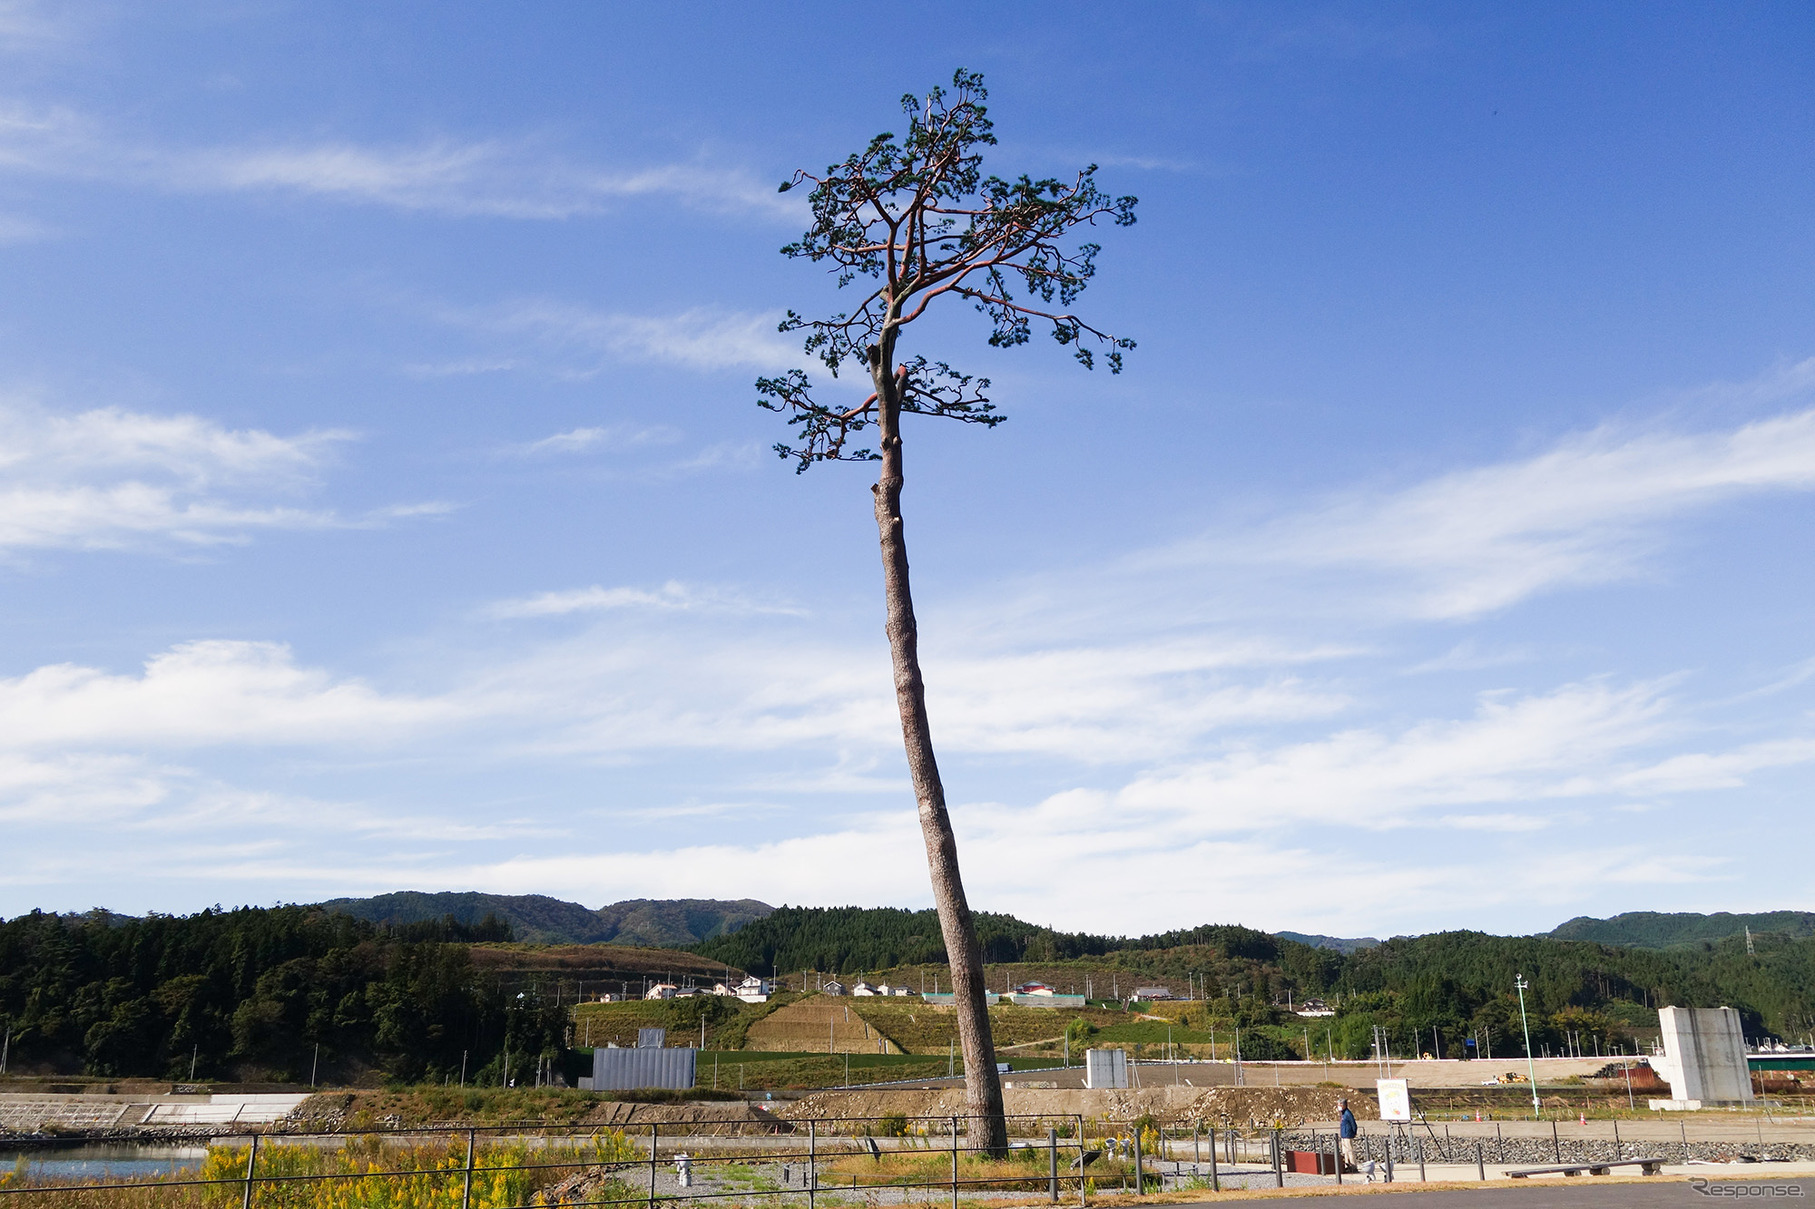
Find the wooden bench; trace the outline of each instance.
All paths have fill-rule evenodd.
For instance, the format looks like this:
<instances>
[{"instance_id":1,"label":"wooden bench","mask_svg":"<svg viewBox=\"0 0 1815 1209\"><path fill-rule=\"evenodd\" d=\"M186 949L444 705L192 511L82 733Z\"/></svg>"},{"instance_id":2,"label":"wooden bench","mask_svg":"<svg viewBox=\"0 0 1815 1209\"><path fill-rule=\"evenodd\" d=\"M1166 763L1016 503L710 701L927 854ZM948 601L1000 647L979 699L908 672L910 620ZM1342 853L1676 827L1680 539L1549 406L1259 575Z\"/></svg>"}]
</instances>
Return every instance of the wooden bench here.
<instances>
[{"instance_id":1,"label":"wooden bench","mask_svg":"<svg viewBox=\"0 0 1815 1209\"><path fill-rule=\"evenodd\" d=\"M1507 1171L1507 1177L1520 1180L1535 1175L1560 1174L1566 1177L1574 1177L1586 1173L1594 1176L1607 1175L1614 1166L1639 1166L1644 1176L1657 1175L1666 1160L1660 1157L1651 1157L1533 1167Z\"/></svg>"}]
</instances>

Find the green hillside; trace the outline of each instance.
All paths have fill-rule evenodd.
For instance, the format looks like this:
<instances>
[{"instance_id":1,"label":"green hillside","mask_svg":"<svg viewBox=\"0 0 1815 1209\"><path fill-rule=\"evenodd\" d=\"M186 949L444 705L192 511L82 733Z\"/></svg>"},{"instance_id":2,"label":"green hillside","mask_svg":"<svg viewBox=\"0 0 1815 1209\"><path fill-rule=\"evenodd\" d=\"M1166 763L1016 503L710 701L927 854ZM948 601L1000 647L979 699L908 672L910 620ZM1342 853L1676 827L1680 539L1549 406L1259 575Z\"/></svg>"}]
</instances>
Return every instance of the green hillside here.
<instances>
[{"instance_id":1,"label":"green hillside","mask_svg":"<svg viewBox=\"0 0 1815 1209\"><path fill-rule=\"evenodd\" d=\"M581 926L575 905L540 897L401 895L359 902L381 922L319 907L249 908L184 917L31 914L0 924L0 1028L10 1031L14 1074L185 1077L192 1059L200 1079L295 1080L320 1057L324 1078L430 1080L459 1076L484 1082L530 1071L539 1058L565 1062L567 1045L629 1040L633 1023L656 1022L690 1033L704 1026L708 1048L736 1050L750 1024L786 998L755 1009L721 997L574 1005L658 975L712 979L726 969L781 974L797 992L832 971L917 987L951 983L932 911L782 908L682 950L617 946L502 943L504 909L526 933ZM1815 936L1759 929L1749 953L1743 935L1656 947L1543 936L1505 937L1465 931L1397 938L1348 952L1222 924L1132 938L1060 932L1003 915L979 915L991 990L1036 980L1095 998L1084 1011L1004 1008L991 1012L1018 1056L1060 1056L1065 1043L1116 1042L1152 1054L1171 1044L1204 1057L1238 1044L1247 1058L1326 1052L1364 1059L1379 1028L1397 1053L1465 1054L1472 1038L1500 1059L1522 1052L1523 1031L1514 979L1523 975L1534 1050L1630 1051L1654 1038L1660 1005L1736 1007L1747 1035L1801 1040L1815 1033ZM851 1000L851 1007L907 1048L936 1053L950 1042L950 1010L908 1000ZM746 903L631 902L614 921L589 912L601 932L674 925L692 934L729 923ZM1192 1001L1115 1002L1146 985L1197 992ZM1299 1018L1289 1008L1315 996L1336 1009L1333 1017ZM1783 917L1726 916L1769 924Z\"/></svg>"},{"instance_id":2,"label":"green hillside","mask_svg":"<svg viewBox=\"0 0 1815 1209\"><path fill-rule=\"evenodd\" d=\"M1338 1016L1315 1027L1327 1033L1318 1046L1365 1058L1376 1026L1386 1029L1397 1051L1464 1053L1466 1038L1484 1039L1502 1056L1522 1033L1514 980L1524 975L1534 1048L1559 1053L1575 1036L1586 1049L1632 1046L1655 1035L1657 1007L1729 1005L1741 1010L1746 1034L1799 1038L1815 1029L1815 937L1757 931L1750 955L1741 936L1665 949L1538 936L1502 937L1464 931L1398 938L1345 952L1232 926L1209 926L1136 938L1058 932L1006 916L981 914L977 919L994 990L1031 978L1081 990L1087 978L1098 997L1151 981L1181 992L1193 983L1212 1001L1202 1009L1204 1028L1243 1025L1301 1052L1310 1026L1285 1010L1286 1003L1316 996L1336 1004ZM787 974L804 970L865 974L915 986L939 975L944 955L933 911L783 908L733 934L695 946L696 952L749 969Z\"/></svg>"},{"instance_id":3,"label":"green hillside","mask_svg":"<svg viewBox=\"0 0 1815 1209\"><path fill-rule=\"evenodd\" d=\"M1626 912L1604 920L1585 916L1571 919L1549 933L1552 938L1651 948L1662 948L1711 942L1742 935L1748 927L1753 933L1779 933L1793 937L1815 935L1815 913L1787 910L1752 914Z\"/></svg>"},{"instance_id":4,"label":"green hillside","mask_svg":"<svg viewBox=\"0 0 1815 1209\"><path fill-rule=\"evenodd\" d=\"M735 931L751 922L767 916L774 908L753 898L730 901L688 899L670 900L635 899L600 907L596 913L608 933L604 939L615 944L683 948Z\"/></svg>"},{"instance_id":5,"label":"green hillside","mask_svg":"<svg viewBox=\"0 0 1815 1209\"><path fill-rule=\"evenodd\" d=\"M784 906L731 934L691 946L694 952L744 969L756 971L812 970L851 973L944 962L945 950L936 912L885 908L809 908ZM1236 925L1211 925L1130 939L1082 933L1066 933L1001 914L981 912L974 916L985 961L998 963L1063 961L1127 951L1145 951L1215 944L1236 957L1270 959L1278 953L1276 941L1267 934Z\"/></svg>"}]
</instances>

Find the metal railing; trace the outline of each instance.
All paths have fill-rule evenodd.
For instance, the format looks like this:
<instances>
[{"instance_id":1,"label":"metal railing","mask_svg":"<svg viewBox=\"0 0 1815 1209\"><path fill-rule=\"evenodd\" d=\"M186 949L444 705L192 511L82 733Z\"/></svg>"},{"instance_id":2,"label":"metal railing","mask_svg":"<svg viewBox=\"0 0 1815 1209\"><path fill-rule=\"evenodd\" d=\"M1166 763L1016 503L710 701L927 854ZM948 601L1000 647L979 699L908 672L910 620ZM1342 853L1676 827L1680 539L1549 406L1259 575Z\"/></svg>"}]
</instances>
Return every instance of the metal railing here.
<instances>
[{"instance_id":1,"label":"metal railing","mask_svg":"<svg viewBox=\"0 0 1815 1209\"><path fill-rule=\"evenodd\" d=\"M1690 1142L1685 1122L1677 1122L1682 1139L1665 1145L1622 1138L1616 1120L1611 1139L1558 1140L1557 1131L1519 1138L1514 1156L1511 1137L1466 1135L1369 1123L1354 1140L1349 1167L1333 1127L1160 1126L1157 1122L1108 1124L1074 1114L1010 1115L1008 1154L989 1154L967 1135L964 1116L816 1117L591 1127L530 1122L479 1127L455 1125L356 1131L277 1129L218 1140L201 1170L180 1176L127 1179L36 1179L0 1173L0 1209L33 1209L31 1197L82 1192L79 1201L52 1202L53 1209L112 1209L107 1193L149 1189L186 1194L173 1200L196 1209L308 1209L360 1202L324 1195L323 1189L368 1181L418 1180L415 1190L384 1201L401 1209L527 1209L557 1205L580 1208L690 1202L784 1209L831 1209L858 1196L867 1202L959 1205L965 1196L1086 1204L1093 1193L1287 1186L1287 1177L1402 1179L1434 1162L1486 1181L1489 1163L1582 1162L1686 1161L1715 1149L1751 1150L1731 1142ZM1770 1149L1758 1133L1758 1158Z\"/></svg>"},{"instance_id":2,"label":"metal railing","mask_svg":"<svg viewBox=\"0 0 1815 1209\"><path fill-rule=\"evenodd\" d=\"M847 1194L896 1194L904 1204L948 1198L954 1208L965 1195L1086 1204L1095 1179L1119 1170L1111 1140L1090 1144L1081 1115L1010 1115L1007 1156L970 1143L964 1117L848 1117L700 1123L706 1134L673 1124L609 1127L522 1125L310 1132L290 1130L246 1134L244 1173L132 1179L28 1180L0 1185L0 1207L29 1209L35 1196L151 1189L194 1192L208 1209L308 1206L308 1190L373 1180L419 1180L433 1184L418 1200L427 1209L531 1209L558 1204L578 1209L687 1201L814 1208ZM371 1162L366 1170L296 1171L299 1154L333 1155L352 1144ZM496 1199L475 1188L476 1176L491 1184L514 1172L535 1186L531 1195ZM430 1166L383 1162L387 1155L431 1161ZM505 1145L523 1151L507 1164L497 1162ZM612 1157L600 1158L600 1139L612 1142ZM1138 1143L1132 1158L1140 1188ZM561 1177L588 1176L592 1186ZM207 1163L217 1170L228 1156ZM84 1205L104 1204L89 1194Z\"/></svg>"}]
</instances>

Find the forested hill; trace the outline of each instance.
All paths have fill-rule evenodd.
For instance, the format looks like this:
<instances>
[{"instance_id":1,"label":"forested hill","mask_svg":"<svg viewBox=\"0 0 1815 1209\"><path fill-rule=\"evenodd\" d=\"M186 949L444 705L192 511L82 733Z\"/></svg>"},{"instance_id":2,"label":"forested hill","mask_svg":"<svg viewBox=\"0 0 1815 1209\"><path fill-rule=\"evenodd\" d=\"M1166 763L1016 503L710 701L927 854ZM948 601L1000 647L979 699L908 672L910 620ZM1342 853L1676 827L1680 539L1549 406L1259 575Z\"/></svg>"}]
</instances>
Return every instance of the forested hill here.
<instances>
[{"instance_id":1,"label":"forested hill","mask_svg":"<svg viewBox=\"0 0 1815 1209\"><path fill-rule=\"evenodd\" d=\"M778 972L807 969L835 972L857 972L945 961L945 950L936 912L885 908L813 908L784 906L731 934L690 946L698 954L745 969ZM1128 950L1156 950L1215 944L1234 956L1266 961L1277 957L1278 947L1273 936L1237 925L1211 925L1130 939L1059 931L1000 914L978 913L975 919L986 961L993 963L1050 962L1097 956Z\"/></svg>"},{"instance_id":2,"label":"forested hill","mask_svg":"<svg viewBox=\"0 0 1815 1209\"><path fill-rule=\"evenodd\" d=\"M35 912L0 923L0 1023L10 1035L9 1068L15 1073L64 1073L208 1080L307 1081L313 1069L325 1081L352 1079L374 1071L401 1081L438 1081L465 1073L468 1082L497 1083L505 1077L504 1055L509 1055L511 1077L531 1077L539 1059L563 1055L566 1012L532 985L520 991L472 964L472 941L507 939L508 928L494 919L469 926L443 918L390 928L312 907L286 906L131 919L106 914L64 915Z\"/></svg>"},{"instance_id":3,"label":"forested hill","mask_svg":"<svg viewBox=\"0 0 1815 1209\"><path fill-rule=\"evenodd\" d=\"M600 943L681 948L730 932L769 913L773 909L758 900L625 900L593 910L580 904L540 895L509 896L474 892L438 892L400 891L367 898L342 898L318 904L319 908L386 925L404 925L446 918L470 925L492 916L509 924L515 940L540 944L585 944Z\"/></svg>"},{"instance_id":4,"label":"forested hill","mask_svg":"<svg viewBox=\"0 0 1815 1209\"><path fill-rule=\"evenodd\" d=\"M1657 1006L1733 1006L1742 1011L1747 1034L1799 1037L1815 1028L1815 937L1755 931L1755 954L1747 954L1743 937L1666 950L1542 937L1504 937L1464 931L1397 938L1344 953L1234 926L1210 926L1137 938L1059 932L1002 915L980 914L977 919L987 962L1023 966L1011 976L1066 977L1059 963L1075 962L1074 973L1122 971L1163 981L1193 977L1211 995L1267 1005L1313 996L1342 1001L1337 1025L1363 1046L1373 1024L1427 1034L1435 1026L1448 1046L1478 1029L1506 1039L1517 1026L1516 976L1529 980L1535 1045L1560 1046L1565 1032L1626 1041L1654 1030ZM945 961L935 913L887 909L785 907L729 936L693 946L702 955L755 971L871 973Z\"/></svg>"},{"instance_id":5,"label":"forested hill","mask_svg":"<svg viewBox=\"0 0 1815 1209\"><path fill-rule=\"evenodd\" d=\"M1754 933L1779 933L1796 937L1815 935L1815 913L1799 911L1779 911L1753 914L1627 912L1605 919L1575 917L1548 933L1552 938L1591 941L1605 944L1660 948L1717 941L1743 934L1748 928Z\"/></svg>"},{"instance_id":6,"label":"forested hill","mask_svg":"<svg viewBox=\"0 0 1815 1209\"><path fill-rule=\"evenodd\" d=\"M505 1053L517 1078L531 1077L538 1060L563 1056L564 995L590 976L572 963L600 950L535 949L491 943L510 938L513 927L497 917L376 923L314 906L207 911L190 917L32 914L0 923L0 1029L10 1030L12 1071L186 1078L193 1059L197 1079L307 1080L318 1047L324 1080L380 1074L403 1081L457 1078L464 1061L469 1081L501 1080ZM1187 1008L1195 1027L1265 1029L1265 1052L1301 1052L1316 1026L1288 1013L1287 1002L1323 997L1338 1013L1322 1022L1326 1045L1365 1058L1376 1027L1387 1029L1396 1051L1437 1045L1456 1054L1470 1037L1490 1038L1503 1056L1521 1029L1513 979L1524 975L1534 1048L1556 1051L1573 1036L1589 1047L1630 1046L1654 1035L1658 1005L1733 1006L1742 1011L1747 1035L1800 1039L1815 1029L1815 936L1756 930L1751 954L1743 936L1666 948L1457 932L1397 938L1346 953L1234 926L1215 925L1136 938L1061 932L1002 915L978 916L993 987L1031 977L1108 989L1158 983L1196 988L1201 999ZM692 947L703 959L757 972L864 972L906 980L940 975L945 955L933 911L784 908ZM685 964L670 950L627 951L660 963Z\"/></svg>"}]
</instances>

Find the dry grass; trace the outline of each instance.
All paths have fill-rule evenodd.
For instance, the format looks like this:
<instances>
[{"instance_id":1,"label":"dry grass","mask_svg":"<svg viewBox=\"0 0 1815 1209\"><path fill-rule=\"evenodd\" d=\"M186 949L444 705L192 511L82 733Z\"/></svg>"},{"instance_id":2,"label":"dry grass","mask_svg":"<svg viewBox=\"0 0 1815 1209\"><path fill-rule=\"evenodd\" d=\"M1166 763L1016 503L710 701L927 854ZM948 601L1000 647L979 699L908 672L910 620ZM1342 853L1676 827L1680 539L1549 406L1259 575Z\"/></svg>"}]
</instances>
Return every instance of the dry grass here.
<instances>
[{"instance_id":1,"label":"dry grass","mask_svg":"<svg viewBox=\"0 0 1815 1209\"><path fill-rule=\"evenodd\" d=\"M460 1209L465 1187L465 1140L458 1137L406 1146L385 1145L380 1137L354 1138L338 1149L279 1144L260 1145L251 1201L253 1209ZM0 1188L31 1190L11 1197L11 1209L238 1209L244 1202L248 1148L213 1148L197 1173L145 1179L29 1185L17 1171L0 1177ZM583 1144L534 1148L521 1144L481 1147L475 1152L471 1209L497 1209L534 1203L544 1189L588 1166L637 1161L636 1150L621 1132L609 1131Z\"/></svg>"}]
</instances>

